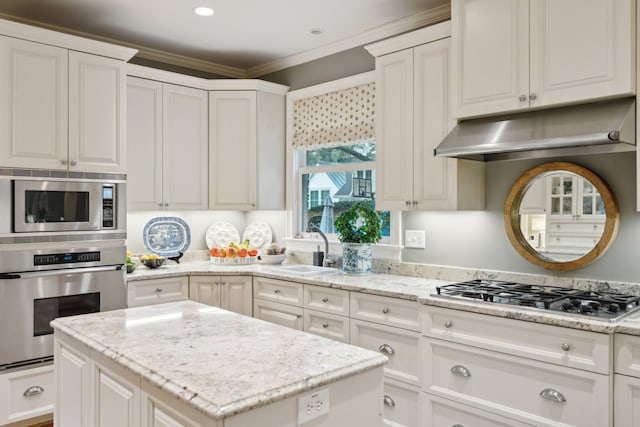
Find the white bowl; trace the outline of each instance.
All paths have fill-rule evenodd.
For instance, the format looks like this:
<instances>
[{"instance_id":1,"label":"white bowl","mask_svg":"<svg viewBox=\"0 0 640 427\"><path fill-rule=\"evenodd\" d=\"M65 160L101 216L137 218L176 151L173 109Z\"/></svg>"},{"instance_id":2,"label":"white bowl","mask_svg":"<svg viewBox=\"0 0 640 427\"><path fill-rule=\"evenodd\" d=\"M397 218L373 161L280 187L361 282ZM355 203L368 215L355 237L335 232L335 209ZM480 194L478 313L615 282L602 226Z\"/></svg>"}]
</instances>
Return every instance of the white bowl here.
<instances>
[{"instance_id":1,"label":"white bowl","mask_svg":"<svg viewBox=\"0 0 640 427\"><path fill-rule=\"evenodd\" d=\"M269 255L264 254L260 256L261 262L265 264L281 264L285 259L285 254Z\"/></svg>"}]
</instances>

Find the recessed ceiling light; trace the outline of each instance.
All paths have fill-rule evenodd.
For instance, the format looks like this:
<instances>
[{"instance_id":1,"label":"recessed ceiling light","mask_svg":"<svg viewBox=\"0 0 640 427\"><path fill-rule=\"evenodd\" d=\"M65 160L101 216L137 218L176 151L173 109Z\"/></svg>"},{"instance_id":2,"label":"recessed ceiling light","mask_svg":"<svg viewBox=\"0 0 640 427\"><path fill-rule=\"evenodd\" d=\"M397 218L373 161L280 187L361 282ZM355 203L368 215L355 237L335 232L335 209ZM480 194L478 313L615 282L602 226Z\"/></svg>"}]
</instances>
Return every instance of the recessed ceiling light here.
<instances>
[{"instance_id":1,"label":"recessed ceiling light","mask_svg":"<svg viewBox=\"0 0 640 427\"><path fill-rule=\"evenodd\" d=\"M202 16L210 16L214 14L214 10L208 7L200 6L202 7L195 7L193 10L195 14Z\"/></svg>"},{"instance_id":2,"label":"recessed ceiling light","mask_svg":"<svg viewBox=\"0 0 640 427\"><path fill-rule=\"evenodd\" d=\"M309 33L312 35L319 35L324 33L325 31L323 29L319 28L313 28L309 30Z\"/></svg>"}]
</instances>

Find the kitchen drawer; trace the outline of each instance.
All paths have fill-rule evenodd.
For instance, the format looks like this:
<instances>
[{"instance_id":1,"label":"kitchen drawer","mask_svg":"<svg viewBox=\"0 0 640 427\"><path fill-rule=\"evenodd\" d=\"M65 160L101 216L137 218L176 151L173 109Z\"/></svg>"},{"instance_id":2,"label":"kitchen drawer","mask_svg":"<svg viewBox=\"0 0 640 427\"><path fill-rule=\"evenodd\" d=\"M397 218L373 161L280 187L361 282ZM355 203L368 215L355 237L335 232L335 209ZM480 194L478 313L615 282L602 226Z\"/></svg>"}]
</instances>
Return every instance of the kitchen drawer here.
<instances>
[{"instance_id":1,"label":"kitchen drawer","mask_svg":"<svg viewBox=\"0 0 640 427\"><path fill-rule=\"evenodd\" d=\"M385 376L394 379L419 386L421 384L419 367L420 361L420 334L416 332L359 320L351 319L351 344L379 352L388 357L389 361L384 367Z\"/></svg>"},{"instance_id":2,"label":"kitchen drawer","mask_svg":"<svg viewBox=\"0 0 640 427\"><path fill-rule=\"evenodd\" d=\"M417 427L421 425L419 421L419 415L420 411L419 407L420 389L419 387L407 384L387 378L384 379L384 394L383 398L384 408L384 426L391 427Z\"/></svg>"},{"instance_id":3,"label":"kitchen drawer","mask_svg":"<svg viewBox=\"0 0 640 427\"><path fill-rule=\"evenodd\" d=\"M349 292L344 290L336 289L320 286L308 285L304 285L304 307L316 310L345 316L349 316Z\"/></svg>"},{"instance_id":4,"label":"kitchen drawer","mask_svg":"<svg viewBox=\"0 0 640 427\"><path fill-rule=\"evenodd\" d=\"M557 222L550 218L549 223L549 228L546 232L553 233L591 234L599 236L604 230L605 220L591 222L575 221L565 222L559 221Z\"/></svg>"},{"instance_id":5,"label":"kitchen drawer","mask_svg":"<svg viewBox=\"0 0 640 427\"><path fill-rule=\"evenodd\" d=\"M420 306L417 302L356 292L352 292L350 299L350 317L357 319L381 323L386 325L399 327L419 332Z\"/></svg>"},{"instance_id":6,"label":"kitchen drawer","mask_svg":"<svg viewBox=\"0 0 640 427\"><path fill-rule=\"evenodd\" d=\"M302 307L303 303L303 285L300 283L260 277L254 277L253 281L254 293L254 297L261 298L267 300L294 305Z\"/></svg>"},{"instance_id":7,"label":"kitchen drawer","mask_svg":"<svg viewBox=\"0 0 640 427\"><path fill-rule=\"evenodd\" d=\"M532 424L527 424L503 417L446 399L431 395L427 393L423 393L422 400L423 418L424 420L422 425L433 427L495 427L532 427Z\"/></svg>"},{"instance_id":8,"label":"kitchen drawer","mask_svg":"<svg viewBox=\"0 0 640 427\"><path fill-rule=\"evenodd\" d=\"M423 356L424 376L424 391L483 409L505 417L541 426L605 427L610 425L611 418L610 399L610 380L609 376L522 358L434 339L425 339Z\"/></svg>"},{"instance_id":9,"label":"kitchen drawer","mask_svg":"<svg viewBox=\"0 0 640 427\"><path fill-rule=\"evenodd\" d=\"M618 374L614 374L614 413L615 427L636 427L640 426L640 379Z\"/></svg>"},{"instance_id":10,"label":"kitchen drawer","mask_svg":"<svg viewBox=\"0 0 640 427\"><path fill-rule=\"evenodd\" d=\"M189 283L188 276L182 276L180 277L175 277L156 279L134 281L127 284L128 290L128 306L131 307L154 304L185 300L189 299Z\"/></svg>"},{"instance_id":11,"label":"kitchen drawer","mask_svg":"<svg viewBox=\"0 0 640 427\"><path fill-rule=\"evenodd\" d=\"M615 356L614 365L614 370L616 373L623 374L640 378L640 336L635 336L623 334L615 334L614 339L614 352Z\"/></svg>"},{"instance_id":12,"label":"kitchen drawer","mask_svg":"<svg viewBox=\"0 0 640 427\"><path fill-rule=\"evenodd\" d=\"M55 396L53 365L39 367L7 373L0 375L0 425L11 423L53 413Z\"/></svg>"},{"instance_id":13,"label":"kitchen drawer","mask_svg":"<svg viewBox=\"0 0 640 427\"><path fill-rule=\"evenodd\" d=\"M545 241L548 252L551 251L555 248L579 248L590 249L594 247L600 239L601 235L578 235L554 233L547 233Z\"/></svg>"},{"instance_id":14,"label":"kitchen drawer","mask_svg":"<svg viewBox=\"0 0 640 427\"><path fill-rule=\"evenodd\" d=\"M304 309L304 331L339 341L349 343L349 318L347 317L325 313L319 311Z\"/></svg>"},{"instance_id":15,"label":"kitchen drawer","mask_svg":"<svg viewBox=\"0 0 640 427\"><path fill-rule=\"evenodd\" d=\"M524 357L605 374L610 370L610 335L566 328L455 310L424 306L423 315L423 335Z\"/></svg>"},{"instance_id":16,"label":"kitchen drawer","mask_svg":"<svg viewBox=\"0 0 640 427\"><path fill-rule=\"evenodd\" d=\"M254 317L265 321L299 330L303 330L303 308L259 299L254 299L254 305L253 309Z\"/></svg>"}]
</instances>

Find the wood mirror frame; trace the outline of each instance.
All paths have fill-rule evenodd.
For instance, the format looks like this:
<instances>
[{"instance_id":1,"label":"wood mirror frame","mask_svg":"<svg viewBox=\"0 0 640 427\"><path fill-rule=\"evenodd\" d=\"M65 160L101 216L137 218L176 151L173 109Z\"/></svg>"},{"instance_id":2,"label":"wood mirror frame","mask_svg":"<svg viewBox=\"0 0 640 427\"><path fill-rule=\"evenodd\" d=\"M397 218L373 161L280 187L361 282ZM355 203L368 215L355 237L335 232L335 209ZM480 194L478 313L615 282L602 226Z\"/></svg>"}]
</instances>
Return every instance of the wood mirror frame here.
<instances>
[{"instance_id":1,"label":"wood mirror frame","mask_svg":"<svg viewBox=\"0 0 640 427\"><path fill-rule=\"evenodd\" d=\"M600 257L609 247L615 238L619 225L619 209L615 196L608 185L595 173L584 167L568 162L550 162L542 164L527 171L515 182L507 196L504 208L504 222L505 230L510 242L519 254L532 263L547 269L568 271L585 267ZM604 228L601 238L589 252L579 258L567 261L555 261L543 255L530 245L521 230L520 213L520 206L525 193L537 178L553 172L567 172L575 174L587 180L598 190L605 206L606 216Z\"/></svg>"}]
</instances>

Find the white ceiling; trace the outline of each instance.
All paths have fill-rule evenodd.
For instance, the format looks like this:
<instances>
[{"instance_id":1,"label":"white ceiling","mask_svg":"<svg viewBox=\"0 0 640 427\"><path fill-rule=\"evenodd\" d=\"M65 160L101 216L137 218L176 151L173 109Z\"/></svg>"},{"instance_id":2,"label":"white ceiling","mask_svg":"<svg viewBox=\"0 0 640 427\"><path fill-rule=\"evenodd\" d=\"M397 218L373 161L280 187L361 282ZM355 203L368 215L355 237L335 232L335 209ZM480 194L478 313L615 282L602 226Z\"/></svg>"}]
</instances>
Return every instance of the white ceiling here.
<instances>
[{"instance_id":1,"label":"white ceiling","mask_svg":"<svg viewBox=\"0 0 640 427\"><path fill-rule=\"evenodd\" d=\"M0 0L0 17L126 45L140 49L140 57L180 65L233 77L253 77L414 29L448 17L449 0ZM212 17L199 17L192 12L193 7L203 5L213 8L215 12ZM311 35L310 30L317 28L324 30L321 35Z\"/></svg>"}]
</instances>

